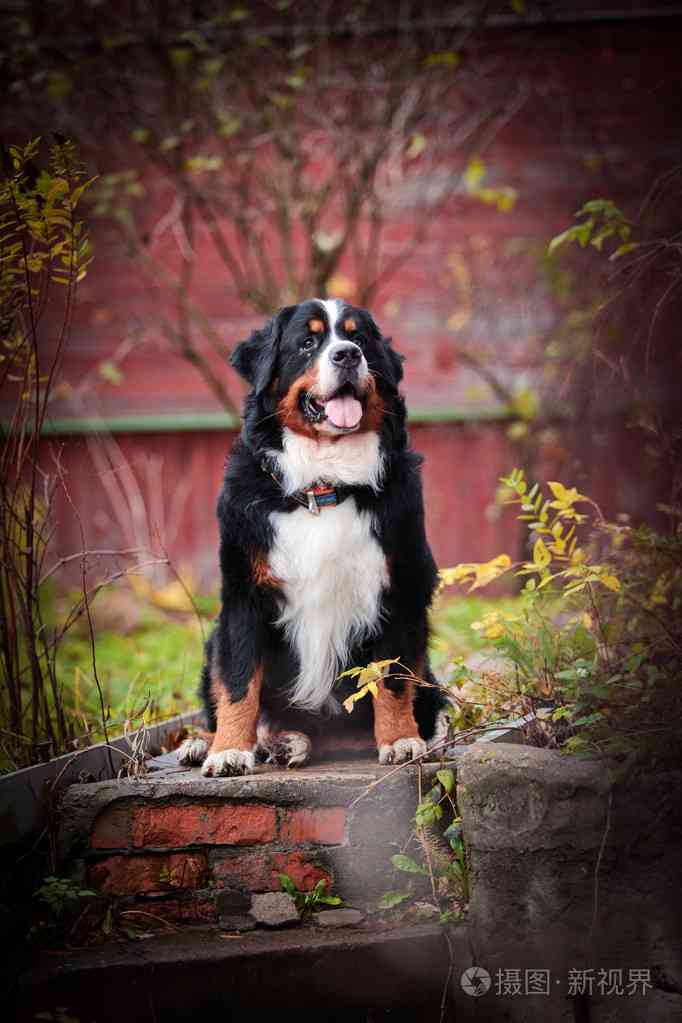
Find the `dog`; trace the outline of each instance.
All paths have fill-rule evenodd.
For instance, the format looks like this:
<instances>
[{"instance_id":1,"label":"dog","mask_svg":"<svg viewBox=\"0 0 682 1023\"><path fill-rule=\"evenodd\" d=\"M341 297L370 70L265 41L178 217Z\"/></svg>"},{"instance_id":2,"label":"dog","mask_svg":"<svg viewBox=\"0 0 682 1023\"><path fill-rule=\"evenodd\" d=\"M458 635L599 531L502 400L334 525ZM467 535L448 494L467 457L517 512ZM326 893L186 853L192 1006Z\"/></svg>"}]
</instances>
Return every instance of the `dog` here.
<instances>
[{"instance_id":1,"label":"dog","mask_svg":"<svg viewBox=\"0 0 682 1023\"><path fill-rule=\"evenodd\" d=\"M209 733L186 740L177 752L181 764L201 764L206 777L252 773L259 762L268 761L292 768L304 764L329 735L336 735L339 748L355 733L373 735L380 764L401 763L424 753L447 734L446 698L430 671L427 652L429 611L437 581L436 567L426 538L420 469L422 458L409 449L404 399L399 392L403 360L368 312L335 299L314 299L286 307L234 349L230 362L252 387L245 401L242 432L228 459L217 511L220 529L221 611L208 642L200 686ZM371 695L357 701L350 716L342 710L342 700L357 689L355 680L338 676L351 667L394 658Z\"/></svg>"}]
</instances>

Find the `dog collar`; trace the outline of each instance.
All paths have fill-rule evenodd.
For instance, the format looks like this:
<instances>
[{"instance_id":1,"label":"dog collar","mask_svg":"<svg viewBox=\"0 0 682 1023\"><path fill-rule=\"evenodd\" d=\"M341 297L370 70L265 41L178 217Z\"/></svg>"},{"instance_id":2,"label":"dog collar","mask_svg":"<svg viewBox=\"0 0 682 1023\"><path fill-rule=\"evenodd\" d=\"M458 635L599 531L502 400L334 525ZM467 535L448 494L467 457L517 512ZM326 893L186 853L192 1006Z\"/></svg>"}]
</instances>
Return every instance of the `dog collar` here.
<instances>
[{"instance_id":1,"label":"dog collar","mask_svg":"<svg viewBox=\"0 0 682 1023\"><path fill-rule=\"evenodd\" d=\"M353 488L346 486L334 486L326 480L317 480L308 488L284 495L284 499L306 508L312 515L319 515L321 510L326 507L332 507L342 503L350 494ZM283 476L270 459L264 458L261 462L261 469L271 477L282 491L284 491Z\"/></svg>"}]
</instances>

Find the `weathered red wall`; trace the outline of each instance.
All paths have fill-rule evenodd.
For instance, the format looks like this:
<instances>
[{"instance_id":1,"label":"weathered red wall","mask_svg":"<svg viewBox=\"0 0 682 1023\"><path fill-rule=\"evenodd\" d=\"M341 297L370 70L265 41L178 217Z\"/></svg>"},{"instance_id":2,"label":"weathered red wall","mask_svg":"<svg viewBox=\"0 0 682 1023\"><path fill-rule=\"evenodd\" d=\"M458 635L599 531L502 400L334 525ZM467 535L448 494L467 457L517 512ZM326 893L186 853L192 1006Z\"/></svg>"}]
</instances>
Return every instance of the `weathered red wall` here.
<instances>
[{"instance_id":1,"label":"weathered red wall","mask_svg":"<svg viewBox=\"0 0 682 1023\"><path fill-rule=\"evenodd\" d=\"M150 546L155 552L167 551L175 566L188 571L200 585L216 585L218 570L218 537L215 508L226 455L236 434L207 431L158 434L128 434L116 437L109 468L105 470L92 457L93 445L104 455L103 441L82 437L45 441L44 457L46 462L50 451L59 449L71 498L80 510L88 550ZM428 534L438 565L445 566L461 561L484 560L500 552L516 550L516 530L510 515L501 513L492 505L496 478L513 466L503 426L449 425L417 426L412 430L413 446L426 457L423 474ZM81 550L79 525L67 502L62 500L57 507L56 559ZM128 496L112 500L114 479L119 479ZM137 512L140 497L145 511Z\"/></svg>"},{"instance_id":2,"label":"weathered red wall","mask_svg":"<svg viewBox=\"0 0 682 1023\"><path fill-rule=\"evenodd\" d=\"M656 175L682 160L679 130L682 76L679 21L638 21L546 26L529 30L523 72L530 89L525 103L484 156L491 172L485 184L514 186L519 196L513 211L501 214L457 191L436 220L425 244L378 296L372 311L385 333L393 333L398 348L407 354L405 391L412 409L489 406L491 392L455 352L457 342L501 356L509 384L519 380L556 325L556 308L538 273L537 257L552 236L572 222L573 213L589 198L608 195L633 216ZM89 546L136 546L144 537L151 547L165 546L176 565L186 565L201 583L215 582L217 541L214 506L230 436L216 431L116 434L116 472L94 466L84 437L66 439L62 453L72 494L81 514ZM139 276L115 231L95 230L96 258L83 286L63 374L65 396L54 415L96 412L109 416L217 411L219 406L199 374L164 344L154 322L169 299L163 288ZM413 446L427 457L424 475L429 534L439 565L482 559L514 549L516 530L508 516L499 517L492 504L498 477L518 461L502 423L467 425L451 423L413 427ZM605 511L636 511L651 483L637 469L640 453L625 433L598 445L590 472L595 495L605 501ZM229 296L224 270L201 233L195 241L203 270L192 294L229 349L262 320ZM114 514L110 484L129 462L148 509L137 516L124 497ZM387 229L387 253L394 256L408 242L414 213L409 202L397 205ZM62 508L55 541L62 555L81 548L74 516ZM119 386L106 381L96 368L122 345L128 346ZM245 390L232 370L211 356L237 406ZM563 463L561 453L549 462L566 482L576 482L576 466ZM144 200L148 210L169 201L161 186ZM498 33L500 61L506 60L507 35ZM341 269L352 279L352 264Z\"/></svg>"}]
</instances>

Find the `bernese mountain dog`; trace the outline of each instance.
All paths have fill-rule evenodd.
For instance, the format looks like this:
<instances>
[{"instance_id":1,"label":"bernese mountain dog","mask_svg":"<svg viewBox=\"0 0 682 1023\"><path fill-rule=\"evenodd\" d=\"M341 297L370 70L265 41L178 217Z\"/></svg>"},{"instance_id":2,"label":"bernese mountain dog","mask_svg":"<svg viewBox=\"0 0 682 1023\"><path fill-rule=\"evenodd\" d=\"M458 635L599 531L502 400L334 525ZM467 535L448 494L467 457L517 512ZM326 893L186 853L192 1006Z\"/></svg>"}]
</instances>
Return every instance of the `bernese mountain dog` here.
<instances>
[{"instance_id":1,"label":"bernese mountain dog","mask_svg":"<svg viewBox=\"0 0 682 1023\"><path fill-rule=\"evenodd\" d=\"M404 400L398 389L402 376L402 358L381 334L370 314L336 299L310 300L286 308L235 348L230 362L252 387L245 404L241 436L230 454L218 503L223 606L207 645L201 685L209 733L186 740L177 752L182 764L202 763L204 776L248 774L263 760L294 768L330 746L352 745L357 733L373 736L380 764L401 763L421 754L447 734L446 701L428 666L428 611L437 581L437 570L426 539L420 471L421 458L409 449ZM377 695L358 700L351 715L342 710L342 700L357 688L354 679L338 677L349 667L398 658L378 684Z\"/></svg>"}]
</instances>

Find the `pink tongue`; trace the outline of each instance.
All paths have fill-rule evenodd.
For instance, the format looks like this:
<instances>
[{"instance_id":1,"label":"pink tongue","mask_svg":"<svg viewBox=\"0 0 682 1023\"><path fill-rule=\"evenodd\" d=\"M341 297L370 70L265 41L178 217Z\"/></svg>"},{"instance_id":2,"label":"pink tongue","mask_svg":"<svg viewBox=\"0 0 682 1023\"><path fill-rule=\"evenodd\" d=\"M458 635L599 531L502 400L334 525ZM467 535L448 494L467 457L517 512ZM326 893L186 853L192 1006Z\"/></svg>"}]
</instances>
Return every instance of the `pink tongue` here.
<instances>
[{"instance_id":1,"label":"pink tongue","mask_svg":"<svg viewBox=\"0 0 682 1023\"><path fill-rule=\"evenodd\" d=\"M358 400L348 394L346 396L334 398L325 403L325 410L328 418L334 426L345 428L349 428L357 426L361 419L363 412L361 404Z\"/></svg>"}]
</instances>

